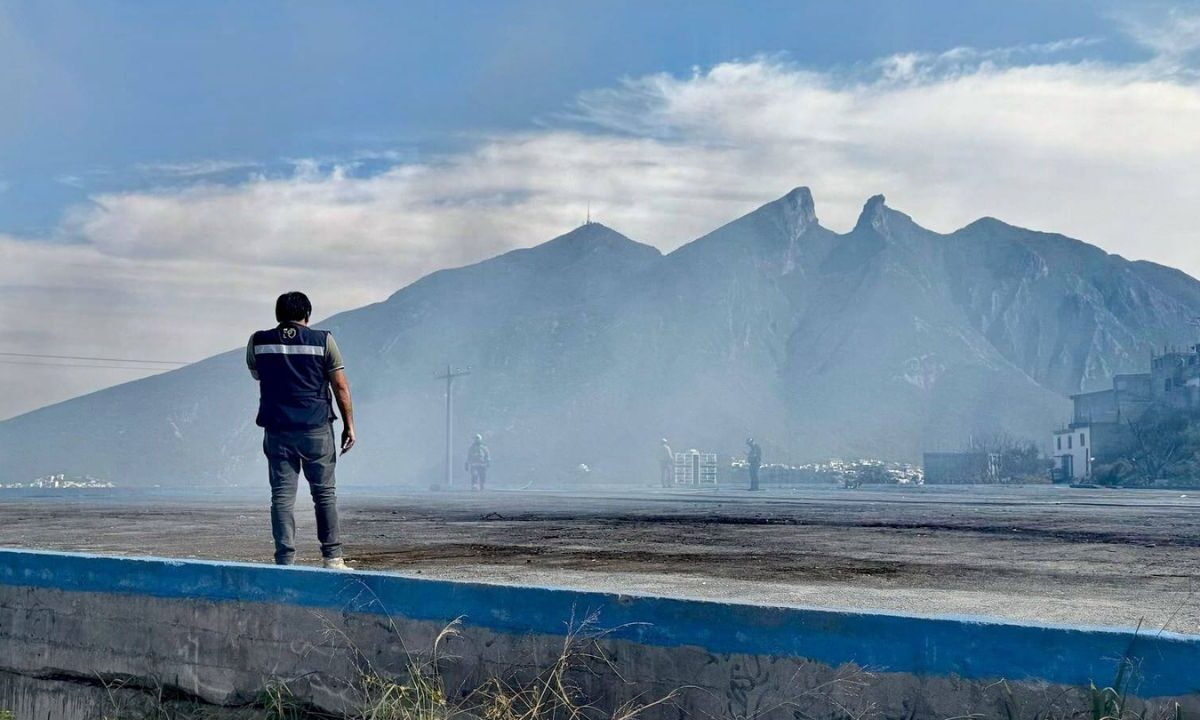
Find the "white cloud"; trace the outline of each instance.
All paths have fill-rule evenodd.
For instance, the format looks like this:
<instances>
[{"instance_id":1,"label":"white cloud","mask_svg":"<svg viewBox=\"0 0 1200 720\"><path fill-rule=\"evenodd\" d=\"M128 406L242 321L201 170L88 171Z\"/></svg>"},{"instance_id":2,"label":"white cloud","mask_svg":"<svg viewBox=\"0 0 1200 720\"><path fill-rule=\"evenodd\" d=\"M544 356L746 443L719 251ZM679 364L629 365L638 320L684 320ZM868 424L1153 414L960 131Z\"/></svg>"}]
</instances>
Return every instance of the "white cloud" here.
<instances>
[{"instance_id":1,"label":"white cloud","mask_svg":"<svg viewBox=\"0 0 1200 720\"><path fill-rule=\"evenodd\" d=\"M1112 14L1128 36L1155 54L1157 63L1166 67L1186 66L1200 50L1200 13L1194 9L1172 4L1154 3L1141 3L1122 7Z\"/></svg>"},{"instance_id":2,"label":"white cloud","mask_svg":"<svg viewBox=\"0 0 1200 720\"><path fill-rule=\"evenodd\" d=\"M956 47L942 53L904 53L885 57L876 63L882 78L889 81L905 81L941 79L953 74L977 72L983 65L1008 65L1033 59L1042 59L1100 44L1102 39L1091 37L1077 37L1052 42L984 49L964 46Z\"/></svg>"},{"instance_id":3,"label":"white cloud","mask_svg":"<svg viewBox=\"0 0 1200 720\"><path fill-rule=\"evenodd\" d=\"M257 163L246 160L228 160L206 159L191 162L155 163L145 163L137 165L137 170L150 175L184 178L191 178L217 174L234 170L246 170L257 167Z\"/></svg>"},{"instance_id":4,"label":"white cloud","mask_svg":"<svg viewBox=\"0 0 1200 720\"><path fill-rule=\"evenodd\" d=\"M180 189L98 195L63 219L59 245L0 238L0 311L13 333L51 351L112 353L113 337L144 354L194 357L234 346L254 326L268 323L275 293L295 287L310 291L321 315L377 300L429 271L543 241L580 223L589 200L595 217L632 237L668 250L802 183L812 187L825 225L847 230L866 196L879 192L924 225L946 232L985 214L1033 228L1064 232L1132 257L1153 259L1200 274L1193 217L1200 195L1200 89L1193 78L1156 62L1118 66L1082 61L1050 61L1046 56L1087 45L1078 39L1062 46L901 56L881 60L856 74L807 70L772 58L726 63L682 77L656 74L583 95L571 115L556 126L484 138L470 151L413 164L399 160L387 171L364 178L323 163L301 163L289 177L255 177L239 185L196 184ZM79 381L0 402L0 417L79 390Z\"/></svg>"}]
</instances>

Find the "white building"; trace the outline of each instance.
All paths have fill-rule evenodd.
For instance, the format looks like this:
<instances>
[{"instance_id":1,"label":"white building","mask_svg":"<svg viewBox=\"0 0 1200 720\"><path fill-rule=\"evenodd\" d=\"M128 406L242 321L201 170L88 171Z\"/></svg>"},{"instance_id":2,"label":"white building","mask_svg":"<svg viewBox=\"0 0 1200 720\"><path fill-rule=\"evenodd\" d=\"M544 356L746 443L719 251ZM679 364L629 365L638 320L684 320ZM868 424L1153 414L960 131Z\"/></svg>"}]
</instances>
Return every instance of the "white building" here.
<instances>
[{"instance_id":1,"label":"white building","mask_svg":"<svg viewBox=\"0 0 1200 720\"><path fill-rule=\"evenodd\" d=\"M1052 446L1055 473L1062 482L1077 482L1090 479L1092 474L1092 436L1090 424L1073 423L1053 433Z\"/></svg>"}]
</instances>

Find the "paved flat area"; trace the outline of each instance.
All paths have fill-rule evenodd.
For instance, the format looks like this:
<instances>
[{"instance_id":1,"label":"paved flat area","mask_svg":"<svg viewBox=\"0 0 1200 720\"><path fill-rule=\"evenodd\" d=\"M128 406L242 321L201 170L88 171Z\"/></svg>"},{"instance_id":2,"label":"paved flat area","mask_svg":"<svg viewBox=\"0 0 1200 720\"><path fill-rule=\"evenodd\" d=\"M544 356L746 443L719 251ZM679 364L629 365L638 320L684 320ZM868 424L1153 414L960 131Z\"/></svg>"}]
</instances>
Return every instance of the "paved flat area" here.
<instances>
[{"instance_id":1,"label":"paved flat area","mask_svg":"<svg viewBox=\"0 0 1200 720\"><path fill-rule=\"evenodd\" d=\"M348 492L342 498L343 539L353 567L394 570L418 576L737 600L745 602L898 611L917 614L990 616L1035 622L1131 626L1200 634L1200 598L1194 591L1200 568L1200 492L1087 490L1053 487L917 488L843 490L831 488L752 494L742 491L628 491L581 494L509 491L399 495ZM269 562L271 547L266 492L259 498L174 499L95 493L49 498L0 493L0 546ZM318 562L311 507L303 498L298 505L300 562Z\"/></svg>"}]
</instances>

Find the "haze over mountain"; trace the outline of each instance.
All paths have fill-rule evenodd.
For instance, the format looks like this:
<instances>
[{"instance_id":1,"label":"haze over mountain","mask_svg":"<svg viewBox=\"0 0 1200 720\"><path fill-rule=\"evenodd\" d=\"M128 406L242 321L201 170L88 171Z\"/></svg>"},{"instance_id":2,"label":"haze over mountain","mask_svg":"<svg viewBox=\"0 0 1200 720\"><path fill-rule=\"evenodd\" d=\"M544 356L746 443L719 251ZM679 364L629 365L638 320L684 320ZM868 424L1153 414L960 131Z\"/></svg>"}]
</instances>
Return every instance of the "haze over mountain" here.
<instances>
[{"instance_id":1,"label":"haze over mountain","mask_svg":"<svg viewBox=\"0 0 1200 720\"><path fill-rule=\"evenodd\" d=\"M432 375L449 362L473 367L457 388L456 442L463 451L470 434L483 432L492 448L497 485L553 481L585 462L605 481L644 481L653 477L656 442L665 435L675 446L738 454L747 434L760 439L768 462L857 457L916 460L924 449L959 449L972 436L1002 432L1040 442L1067 414L1067 393L1104 386L1114 373L1145 370L1152 347L1191 340L1190 320L1200 314L1200 282L1172 268L1122 258L1062 235L1024 230L987 217L949 234L934 233L872 196L851 232L839 234L820 226L809 189L798 189L666 255L594 222L541 245L427 276L382 302L329 318L317 326L333 331L347 359L359 420L359 446L344 461L341 483L430 486L440 480L443 447L443 387ZM260 431L253 423L257 392L239 348L184 368L95 393L0 423L0 482L21 482L46 473L91 474L125 485L195 486L257 482L263 474Z\"/></svg>"}]
</instances>

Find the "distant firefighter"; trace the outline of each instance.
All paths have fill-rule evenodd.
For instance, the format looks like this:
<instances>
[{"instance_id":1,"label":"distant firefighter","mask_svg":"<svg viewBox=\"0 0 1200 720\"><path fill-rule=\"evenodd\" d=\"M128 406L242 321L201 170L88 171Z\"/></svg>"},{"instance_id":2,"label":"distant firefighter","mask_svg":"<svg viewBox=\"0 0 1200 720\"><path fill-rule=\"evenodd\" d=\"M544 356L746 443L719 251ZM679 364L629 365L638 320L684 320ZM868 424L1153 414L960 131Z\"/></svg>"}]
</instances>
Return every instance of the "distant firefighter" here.
<instances>
[{"instance_id":1,"label":"distant firefighter","mask_svg":"<svg viewBox=\"0 0 1200 720\"><path fill-rule=\"evenodd\" d=\"M466 469L470 472L472 490L484 490L487 472L491 462L489 448L484 444L482 435L476 434L467 454Z\"/></svg>"},{"instance_id":2,"label":"distant firefighter","mask_svg":"<svg viewBox=\"0 0 1200 720\"><path fill-rule=\"evenodd\" d=\"M674 479L673 474L674 454L666 438L661 440L661 448L659 452L660 478L662 488L672 487Z\"/></svg>"},{"instance_id":3,"label":"distant firefighter","mask_svg":"<svg viewBox=\"0 0 1200 720\"><path fill-rule=\"evenodd\" d=\"M759 490L759 472L762 462L762 452L761 448L751 437L746 440L747 449L746 460L750 481L750 490L755 491Z\"/></svg>"}]
</instances>

